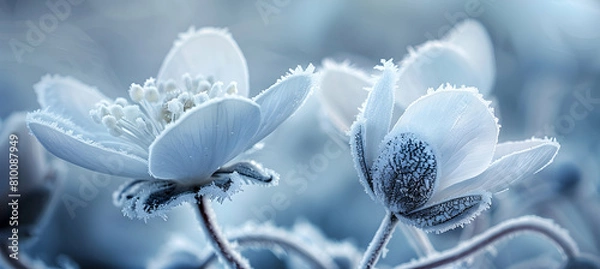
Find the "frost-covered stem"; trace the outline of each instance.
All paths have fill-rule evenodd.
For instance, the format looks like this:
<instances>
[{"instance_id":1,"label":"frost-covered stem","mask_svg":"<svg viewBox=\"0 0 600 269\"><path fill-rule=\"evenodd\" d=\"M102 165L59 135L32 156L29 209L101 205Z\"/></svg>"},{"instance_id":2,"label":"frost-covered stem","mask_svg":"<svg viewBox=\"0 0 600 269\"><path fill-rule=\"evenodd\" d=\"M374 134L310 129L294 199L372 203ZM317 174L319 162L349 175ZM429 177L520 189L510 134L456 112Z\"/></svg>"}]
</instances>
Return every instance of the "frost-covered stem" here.
<instances>
[{"instance_id":1,"label":"frost-covered stem","mask_svg":"<svg viewBox=\"0 0 600 269\"><path fill-rule=\"evenodd\" d=\"M220 257L224 260L232 267L238 269L246 269L251 268L248 262L236 251L232 248L228 241L222 233L216 222L216 218L215 213L211 206L209 199L202 196L197 199L198 208L201 221L204 225L207 234L210 238L213 246Z\"/></svg>"},{"instance_id":2,"label":"frost-covered stem","mask_svg":"<svg viewBox=\"0 0 600 269\"><path fill-rule=\"evenodd\" d=\"M402 224L399 225L407 239L419 257L425 257L430 255L436 253L436 251L428 237L425 232L415 227L407 225Z\"/></svg>"},{"instance_id":3,"label":"frost-covered stem","mask_svg":"<svg viewBox=\"0 0 600 269\"><path fill-rule=\"evenodd\" d=\"M11 254L8 250L8 245L2 244L0 244L0 255L3 255L0 259L0 267L3 263L2 261L3 259L7 266L12 266L12 268L19 269L27 269L29 268L23 261L24 258L22 253L20 253L18 257L19 259L17 260L10 257L10 253Z\"/></svg>"},{"instance_id":4,"label":"frost-covered stem","mask_svg":"<svg viewBox=\"0 0 600 269\"><path fill-rule=\"evenodd\" d=\"M232 241L236 241L239 247L262 247L270 249L281 248L294 253L310 264L309 268L318 268L322 269L335 268L336 266L334 262L326 257L321 257L324 255L319 255L310 249L288 238L274 234L261 233L260 231L255 234L247 234L231 238ZM208 257L204 258L200 268L205 268L217 259L216 253L211 253Z\"/></svg>"},{"instance_id":5,"label":"frost-covered stem","mask_svg":"<svg viewBox=\"0 0 600 269\"><path fill-rule=\"evenodd\" d=\"M388 243L399 220L394 214L389 211L387 211L386 215L383 220L377 232L369 245L367 250L364 254L360 264L359 268L373 268L377 262L381 254L381 253Z\"/></svg>"},{"instance_id":6,"label":"frost-covered stem","mask_svg":"<svg viewBox=\"0 0 600 269\"><path fill-rule=\"evenodd\" d=\"M454 248L436 255L431 256L421 260L401 265L394 269L415 269L436 268L458 262L465 258L484 250L491 245L496 243L501 240L522 232L531 232L545 236L556 244L562 251L568 259L572 259L578 255L579 251L574 241L566 232L548 220L532 216L523 217L506 221L471 239Z\"/></svg>"}]
</instances>

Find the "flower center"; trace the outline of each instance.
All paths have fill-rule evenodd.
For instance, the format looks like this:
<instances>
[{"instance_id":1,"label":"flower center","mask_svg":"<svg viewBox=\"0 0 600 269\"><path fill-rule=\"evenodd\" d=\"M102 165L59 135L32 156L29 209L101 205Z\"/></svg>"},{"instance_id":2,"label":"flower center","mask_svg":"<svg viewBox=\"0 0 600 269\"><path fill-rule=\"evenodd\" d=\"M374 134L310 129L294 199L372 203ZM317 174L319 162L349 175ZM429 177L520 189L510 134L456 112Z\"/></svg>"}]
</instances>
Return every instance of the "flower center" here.
<instances>
[{"instance_id":1,"label":"flower center","mask_svg":"<svg viewBox=\"0 0 600 269\"><path fill-rule=\"evenodd\" d=\"M378 157L374 163L371 172L373 180L375 194L392 212L397 213L404 214L413 210L425 204L429 199L433 193L435 181L437 177L437 165L436 158L430 145L419 139L414 133L403 133L398 136L391 138L385 142Z\"/></svg>"},{"instance_id":2,"label":"flower center","mask_svg":"<svg viewBox=\"0 0 600 269\"><path fill-rule=\"evenodd\" d=\"M223 82L214 80L212 76L207 77L199 76L193 78L188 74L182 75L180 87L172 80L158 82L153 78L147 79L143 85L132 83L129 90L129 95L134 104L130 104L125 98L117 98L113 102L103 101L97 103L95 108L90 111L90 115L96 123L104 125L111 135L124 139L137 145L147 154L149 146L168 124L176 122L188 110L205 102L210 99L227 95L237 94L237 86L235 82L231 82L227 87L223 87Z\"/></svg>"}]
</instances>

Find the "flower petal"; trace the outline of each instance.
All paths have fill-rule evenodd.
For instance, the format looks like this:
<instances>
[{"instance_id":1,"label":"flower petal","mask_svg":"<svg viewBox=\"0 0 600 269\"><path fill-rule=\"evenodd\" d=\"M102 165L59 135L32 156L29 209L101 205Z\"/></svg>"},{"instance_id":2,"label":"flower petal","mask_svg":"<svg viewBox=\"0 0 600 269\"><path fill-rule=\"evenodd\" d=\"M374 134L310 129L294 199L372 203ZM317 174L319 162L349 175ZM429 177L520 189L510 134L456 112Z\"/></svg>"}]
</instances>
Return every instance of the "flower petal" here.
<instances>
[{"instance_id":1,"label":"flower petal","mask_svg":"<svg viewBox=\"0 0 600 269\"><path fill-rule=\"evenodd\" d=\"M38 102L42 108L54 114L60 115L68 119L75 124L82 127L91 132L101 131L106 132L105 128L101 125L95 123L89 115L89 111L94 108L97 103L103 100L109 101L104 95L95 88L87 85L71 77L67 77L46 75L37 83L33 86L38 98Z\"/></svg>"},{"instance_id":2,"label":"flower petal","mask_svg":"<svg viewBox=\"0 0 600 269\"><path fill-rule=\"evenodd\" d=\"M158 74L158 79L163 81L171 79L179 83L182 76L187 73L193 76L199 75L208 76L214 76L215 80L223 81L225 86L232 82L237 82L238 94L245 97L248 96L248 71L245 58L236 42L225 29L207 28L202 28L196 31L194 28L190 28L186 33L182 33L164 60Z\"/></svg>"},{"instance_id":3,"label":"flower petal","mask_svg":"<svg viewBox=\"0 0 600 269\"><path fill-rule=\"evenodd\" d=\"M161 133L150 147L149 168L150 174L156 178L192 181L209 181L211 175L220 167L246 149L250 140L256 132L260 123L261 115L259 105L245 98L230 96L232 97L213 99L191 109L172 125L167 126L166 130Z\"/></svg>"},{"instance_id":4,"label":"flower petal","mask_svg":"<svg viewBox=\"0 0 600 269\"><path fill-rule=\"evenodd\" d=\"M351 125L359 112L359 109L368 96L368 92L365 88L372 86L367 75L360 70L352 67L347 63L336 63L330 60L323 60L323 69L319 73L319 87L318 96L323 105L324 111L328 118L340 133L345 134L349 131Z\"/></svg>"},{"instance_id":5,"label":"flower petal","mask_svg":"<svg viewBox=\"0 0 600 269\"><path fill-rule=\"evenodd\" d=\"M490 92L493 86L495 78L495 60L493 46L490 38L484 26L476 20L465 20L455 27L443 40L446 41L457 47L465 53L466 59L470 62L473 69L480 79L480 84L476 85L467 85L477 87L481 93L485 96Z\"/></svg>"},{"instance_id":6,"label":"flower petal","mask_svg":"<svg viewBox=\"0 0 600 269\"><path fill-rule=\"evenodd\" d=\"M491 194L486 192L468 195L447 200L410 213L405 215L400 215L400 220L406 223L422 229L427 232L432 232L441 233L455 228L471 222L479 214L490 206L491 202Z\"/></svg>"},{"instance_id":7,"label":"flower petal","mask_svg":"<svg viewBox=\"0 0 600 269\"><path fill-rule=\"evenodd\" d=\"M373 185L373 181L370 170L370 166L367 166L364 153L364 125L365 127L364 119L358 120L351 126L350 135L350 146L351 152L354 162L354 166L357 172L358 172L359 180L363 186L366 192L373 200L377 201L377 197L375 195Z\"/></svg>"},{"instance_id":8,"label":"flower petal","mask_svg":"<svg viewBox=\"0 0 600 269\"><path fill-rule=\"evenodd\" d=\"M299 65L295 70L291 70L287 75L283 77L270 87L252 99L260 106L261 117L260 127L250 142L249 147L251 147L273 131L284 121L292 115L305 101L311 92L313 84L313 75L314 67L310 64L304 71Z\"/></svg>"},{"instance_id":9,"label":"flower petal","mask_svg":"<svg viewBox=\"0 0 600 269\"><path fill-rule=\"evenodd\" d=\"M447 83L457 86L469 86L478 88L483 95L488 94L494 82L495 68L495 61L491 42L483 26L474 21L467 20L456 27L450 34L439 41L430 41L418 47L415 51L409 48L409 53L402 62L399 73L398 87L401 94L396 95L396 100L401 106L406 107L415 100L426 93L428 88L437 88L441 85Z\"/></svg>"},{"instance_id":10,"label":"flower petal","mask_svg":"<svg viewBox=\"0 0 600 269\"><path fill-rule=\"evenodd\" d=\"M357 117L355 124L364 124L364 127L362 127L364 147L363 146L365 162L368 169L372 166L379 153L379 149L385 136L389 131L392 117L395 86L398 77L397 68L391 60L387 61L382 60L383 66L377 66L376 69L382 70L382 74L369 93L366 101L363 106L362 112ZM352 129L359 130L356 128L352 127Z\"/></svg>"},{"instance_id":11,"label":"flower petal","mask_svg":"<svg viewBox=\"0 0 600 269\"><path fill-rule=\"evenodd\" d=\"M44 111L36 111L28 114L27 119L29 128L43 146L50 152L60 158L82 167L99 172L119 176L138 178L148 178L147 167L147 161L140 157L127 152L134 150L131 148L113 148L91 140L78 131L81 130L71 122L57 115Z\"/></svg>"},{"instance_id":12,"label":"flower petal","mask_svg":"<svg viewBox=\"0 0 600 269\"><path fill-rule=\"evenodd\" d=\"M451 186L435 194L430 201L438 201L466 193L482 191L486 191L494 193L508 188L511 183L532 175L544 168L551 163L559 150L560 146L556 141L548 139L533 139L524 141L504 143L502 148L509 147L516 151L503 156L493 162L486 171L475 177L461 182Z\"/></svg>"},{"instance_id":13,"label":"flower petal","mask_svg":"<svg viewBox=\"0 0 600 269\"><path fill-rule=\"evenodd\" d=\"M437 189L442 189L457 182L477 175L484 171L491 162L499 131L499 126L487 101L483 100L474 88L465 88L457 89L447 86L418 99L409 106L400 118L388 136L392 137L399 136L403 133L415 133L424 141L433 147L438 163L438 172Z\"/></svg>"}]
</instances>

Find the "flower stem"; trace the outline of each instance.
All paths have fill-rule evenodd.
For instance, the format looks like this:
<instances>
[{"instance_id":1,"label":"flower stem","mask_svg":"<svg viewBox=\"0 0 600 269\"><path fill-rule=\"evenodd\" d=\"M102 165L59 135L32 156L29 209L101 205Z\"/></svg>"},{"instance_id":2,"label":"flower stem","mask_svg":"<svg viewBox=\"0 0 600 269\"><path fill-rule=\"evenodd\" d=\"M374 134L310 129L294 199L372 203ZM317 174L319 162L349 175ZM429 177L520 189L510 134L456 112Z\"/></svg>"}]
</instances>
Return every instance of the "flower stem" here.
<instances>
[{"instance_id":1,"label":"flower stem","mask_svg":"<svg viewBox=\"0 0 600 269\"><path fill-rule=\"evenodd\" d=\"M264 233L260 231L257 231L253 234L246 234L231 238L232 241L236 241L239 247L264 247L272 250L278 247L294 253L306 261L310 264L309 268L317 268L321 269L336 268L335 263L330 258L325 255L321 255L313 250L294 240L290 237L286 237L278 234L270 233ZM206 268L210 264L216 260L217 256L214 252L202 259L203 261L200 268Z\"/></svg>"},{"instance_id":2,"label":"flower stem","mask_svg":"<svg viewBox=\"0 0 600 269\"><path fill-rule=\"evenodd\" d=\"M473 255L502 240L510 237L517 233L527 232L531 232L542 235L554 242L569 260L579 255L579 251L574 241L565 231L548 220L532 216L523 217L506 221L490 229L484 233L454 248L436 255L414 262L401 265L394 269L407 269L405 268L417 269L436 268L458 262L467 257Z\"/></svg>"},{"instance_id":3,"label":"flower stem","mask_svg":"<svg viewBox=\"0 0 600 269\"><path fill-rule=\"evenodd\" d=\"M238 269L246 269L251 268L247 260L246 260L237 252L232 248L228 241L223 235L219 227L216 222L216 218L215 213L211 206L211 203L209 199L201 196L197 198L199 214L201 221L204 225L207 234L210 238L213 246L220 257L229 263L231 267Z\"/></svg>"},{"instance_id":4,"label":"flower stem","mask_svg":"<svg viewBox=\"0 0 600 269\"><path fill-rule=\"evenodd\" d=\"M419 257L424 257L428 256L437 252L433 246L426 233L423 231L415 227L401 224L399 225L403 232L406 237Z\"/></svg>"},{"instance_id":5,"label":"flower stem","mask_svg":"<svg viewBox=\"0 0 600 269\"><path fill-rule=\"evenodd\" d=\"M361 261L359 268L373 268L377 262L379 258L381 253L389 241L393 233L394 229L397 224L399 220L394 214L389 211L387 211L386 215L383 220L377 232L373 238L370 244Z\"/></svg>"}]
</instances>

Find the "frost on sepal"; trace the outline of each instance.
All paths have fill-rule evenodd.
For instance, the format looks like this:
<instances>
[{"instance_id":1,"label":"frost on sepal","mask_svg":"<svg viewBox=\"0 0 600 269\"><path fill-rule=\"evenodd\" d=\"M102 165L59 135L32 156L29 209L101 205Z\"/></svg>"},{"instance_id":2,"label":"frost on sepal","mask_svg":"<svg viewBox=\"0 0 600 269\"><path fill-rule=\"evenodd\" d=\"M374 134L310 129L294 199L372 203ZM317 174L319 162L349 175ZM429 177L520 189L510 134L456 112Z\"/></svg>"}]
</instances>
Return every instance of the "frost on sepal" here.
<instances>
[{"instance_id":1,"label":"frost on sepal","mask_svg":"<svg viewBox=\"0 0 600 269\"><path fill-rule=\"evenodd\" d=\"M397 215L402 222L409 224L428 232L442 233L455 228L469 223L484 210L488 209L491 204L491 194L487 192L469 195L451 199L425 208L414 211L408 214L401 215Z\"/></svg>"},{"instance_id":2,"label":"frost on sepal","mask_svg":"<svg viewBox=\"0 0 600 269\"><path fill-rule=\"evenodd\" d=\"M133 180L121 186L113 195L113 202L116 206L121 207L124 215L130 218L142 219L146 220L153 217L159 216L166 220L166 213L173 208L187 202L194 203L196 198L197 186L184 185L172 180Z\"/></svg>"},{"instance_id":3,"label":"frost on sepal","mask_svg":"<svg viewBox=\"0 0 600 269\"><path fill-rule=\"evenodd\" d=\"M278 184L280 176L274 171L270 169L264 167L259 163L252 161L242 161L229 166L223 167L216 171L212 176L220 178L228 174L237 173L241 181L247 184L256 184L270 186L274 186Z\"/></svg>"}]
</instances>

